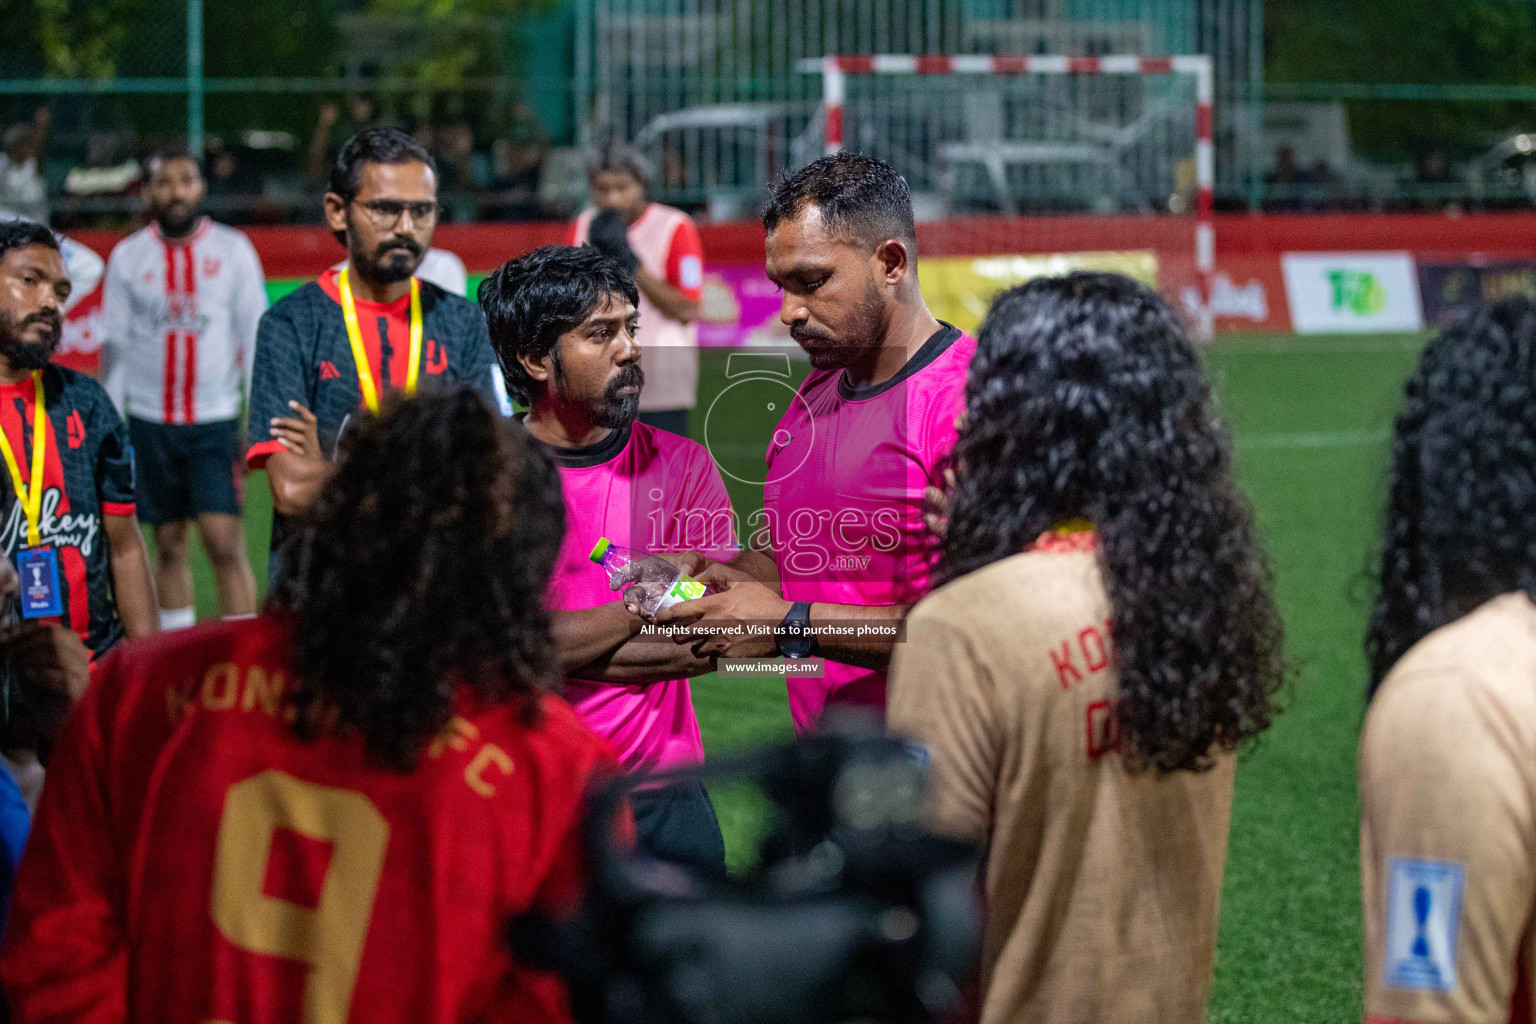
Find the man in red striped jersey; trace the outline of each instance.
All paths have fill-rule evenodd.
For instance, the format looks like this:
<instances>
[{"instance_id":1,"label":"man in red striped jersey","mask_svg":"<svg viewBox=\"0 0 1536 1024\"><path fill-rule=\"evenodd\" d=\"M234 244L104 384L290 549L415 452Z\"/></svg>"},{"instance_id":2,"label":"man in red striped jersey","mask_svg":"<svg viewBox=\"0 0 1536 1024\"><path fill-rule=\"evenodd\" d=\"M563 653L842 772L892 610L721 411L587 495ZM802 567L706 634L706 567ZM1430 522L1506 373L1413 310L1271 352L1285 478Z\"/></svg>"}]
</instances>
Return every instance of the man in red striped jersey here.
<instances>
[{"instance_id":1,"label":"man in red striped jersey","mask_svg":"<svg viewBox=\"0 0 1536 1024\"><path fill-rule=\"evenodd\" d=\"M246 235L198 214L205 187L197 161L184 150L171 149L152 157L146 195L150 223L118 244L109 258L103 302L103 380L115 404L127 419L136 458L141 516L154 527L161 626L175 628L194 624L193 583L187 556L189 525L195 519L214 570L222 616L243 616L255 613L256 592L240 515L244 468L240 412L248 381L258 323L267 306L262 266Z\"/></svg>"}]
</instances>

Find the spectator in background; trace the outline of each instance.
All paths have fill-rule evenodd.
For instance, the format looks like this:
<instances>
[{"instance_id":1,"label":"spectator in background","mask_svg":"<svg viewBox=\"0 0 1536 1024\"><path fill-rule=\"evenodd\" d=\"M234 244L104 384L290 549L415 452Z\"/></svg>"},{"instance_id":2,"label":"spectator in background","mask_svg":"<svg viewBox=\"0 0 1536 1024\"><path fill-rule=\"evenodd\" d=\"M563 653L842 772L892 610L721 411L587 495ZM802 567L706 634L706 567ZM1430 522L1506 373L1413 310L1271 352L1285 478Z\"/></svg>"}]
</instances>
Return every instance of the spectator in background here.
<instances>
[{"instance_id":1,"label":"spectator in background","mask_svg":"<svg viewBox=\"0 0 1536 1024\"><path fill-rule=\"evenodd\" d=\"M1342 204L1338 189L1340 179L1326 160L1320 157L1313 164L1308 173L1312 196L1311 209L1315 210L1338 209Z\"/></svg>"},{"instance_id":2,"label":"spectator in background","mask_svg":"<svg viewBox=\"0 0 1536 1024\"><path fill-rule=\"evenodd\" d=\"M1297 159L1294 147L1280 146L1275 149L1273 169L1265 175L1265 183L1270 189L1270 194L1263 205L1268 212L1295 212L1300 210L1302 205L1301 190L1307 179Z\"/></svg>"},{"instance_id":3,"label":"spectator in background","mask_svg":"<svg viewBox=\"0 0 1536 1024\"><path fill-rule=\"evenodd\" d=\"M429 117L417 123L411 131L411 135L422 148L435 156L438 144L438 137L436 125Z\"/></svg>"},{"instance_id":4,"label":"spectator in background","mask_svg":"<svg viewBox=\"0 0 1536 1024\"><path fill-rule=\"evenodd\" d=\"M309 145L306 164L306 177L313 183L319 184L324 182L337 155L345 142L378 121L377 104L367 95L357 94L348 98L347 115L343 118L340 106L333 102L322 103Z\"/></svg>"},{"instance_id":5,"label":"spectator in background","mask_svg":"<svg viewBox=\"0 0 1536 1024\"><path fill-rule=\"evenodd\" d=\"M15 125L6 130L3 136L3 150L0 154L0 218L24 219L47 225L49 218L44 162L52 112L45 106L38 106L31 125Z\"/></svg>"},{"instance_id":6,"label":"spectator in background","mask_svg":"<svg viewBox=\"0 0 1536 1024\"><path fill-rule=\"evenodd\" d=\"M1419 162L1417 169L1417 182L1421 187L1415 206L1428 210L1441 210L1453 202L1451 186L1456 180L1449 156L1444 149L1434 148L1424 155Z\"/></svg>"},{"instance_id":7,"label":"spectator in background","mask_svg":"<svg viewBox=\"0 0 1536 1024\"><path fill-rule=\"evenodd\" d=\"M136 192L142 178L143 169L139 161L130 156L119 159L120 140L111 132L94 132L88 138L85 162L68 171L62 190L69 195L79 197L101 197L128 195Z\"/></svg>"},{"instance_id":8,"label":"spectator in background","mask_svg":"<svg viewBox=\"0 0 1536 1024\"><path fill-rule=\"evenodd\" d=\"M229 149L221 147L210 152L208 156L207 192L210 197L232 195L238 193L239 168L236 157Z\"/></svg>"},{"instance_id":9,"label":"spectator in background","mask_svg":"<svg viewBox=\"0 0 1536 1024\"><path fill-rule=\"evenodd\" d=\"M214 212L233 221L250 215L249 206L258 198L261 188L259 179L247 166L243 165L236 150L217 139L211 139L206 158L206 193Z\"/></svg>"},{"instance_id":10,"label":"spectator in background","mask_svg":"<svg viewBox=\"0 0 1536 1024\"><path fill-rule=\"evenodd\" d=\"M1449 157L1445 150L1436 148L1424 155L1419 164L1418 173L1418 181L1422 184L1447 184L1455 181Z\"/></svg>"},{"instance_id":11,"label":"spectator in background","mask_svg":"<svg viewBox=\"0 0 1536 1024\"><path fill-rule=\"evenodd\" d=\"M539 217L538 195L541 183L543 166L549 151L549 139L532 108L525 102L518 102L513 109L511 123L506 133L492 143L491 154L492 164L489 203L484 210L484 217L493 220L531 220Z\"/></svg>"},{"instance_id":12,"label":"spectator in background","mask_svg":"<svg viewBox=\"0 0 1536 1024\"><path fill-rule=\"evenodd\" d=\"M647 200L648 164L638 150L611 143L590 156L587 170L593 206L581 213L568 233L568 245L588 243L616 259L633 273L640 293L640 343L646 384L640 400L640 420L648 425L687 437L689 413L696 405L699 364L696 321L702 296L702 246L695 223L682 211Z\"/></svg>"},{"instance_id":13,"label":"spectator in background","mask_svg":"<svg viewBox=\"0 0 1536 1024\"><path fill-rule=\"evenodd\" d=\"M489 179L486 169L477 167L477 158L473 128L468 122L459 120L437 133L439 143L436 153L440 175L440 193L449 206L448 220L455 222L471 222L478 219L478 194Z\"/></svg>"},{"instance_id":14,"label":"spectator in background","mask_svg":"<svg viewBox=\"0 0 1536 1024\"><path fill-rule=\"evenodd\" d=\"M102 315L102 380L115 405L126 418L134 450L141 519L153 528L161 629L183 628L195 624L193 576L188 558L189 528L194 520L215 574L220 615L245 618L256 612L256 587L248 557L242 516L241 485L243 475L240 412L247 389L258 324L267 306L263 268L252 243L241 231L215 222L200 213L205 189L198 162L183 148L174 146L152 156L145 197L150 224L119 242L109 257Z\"/></svg>"}]
</instances>

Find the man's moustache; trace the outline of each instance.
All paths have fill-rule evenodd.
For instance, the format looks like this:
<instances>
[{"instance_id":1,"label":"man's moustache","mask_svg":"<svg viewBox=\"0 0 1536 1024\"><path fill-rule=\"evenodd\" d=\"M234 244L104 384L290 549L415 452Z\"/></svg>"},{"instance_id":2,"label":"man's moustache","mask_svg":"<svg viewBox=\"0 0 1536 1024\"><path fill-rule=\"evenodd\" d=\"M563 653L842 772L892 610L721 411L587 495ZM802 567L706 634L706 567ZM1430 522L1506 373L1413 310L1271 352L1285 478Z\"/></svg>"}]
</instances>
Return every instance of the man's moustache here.
<instances>
[{"instance_id":1,"label":"man's moustache","mask_svg":"<svg viewBox=\"0 0 1536 1024\"><path fill-rule=\"evenodd\" d=\"M407 250L413 255L421 255L421 246L412 239L397 239L381 244L377 250L377 255L382 256L394 249L403 248Z\"/></svg>"}]
</instances>

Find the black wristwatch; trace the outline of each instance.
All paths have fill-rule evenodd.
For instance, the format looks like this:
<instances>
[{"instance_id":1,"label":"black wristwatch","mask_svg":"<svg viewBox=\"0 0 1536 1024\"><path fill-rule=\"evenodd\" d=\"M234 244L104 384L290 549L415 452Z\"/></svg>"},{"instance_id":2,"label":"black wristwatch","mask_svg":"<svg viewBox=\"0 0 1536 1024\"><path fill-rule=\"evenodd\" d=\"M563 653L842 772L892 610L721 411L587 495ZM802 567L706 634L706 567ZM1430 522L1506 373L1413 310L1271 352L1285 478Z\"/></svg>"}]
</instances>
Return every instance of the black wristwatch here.
<instances>
[{"instance_id":1,"label":"black wristwatch","mask_svg":"<svg viewBox=\"0 0 1536 1024\"><path fill-rule=\"evenodd\" d=\"M779 625L776 634L776 646L779 653L789 659L804 659L814 654L818 648L815 635L810 626L810 616L811 602L795 602Z\"/></svg>"}]
</instances>

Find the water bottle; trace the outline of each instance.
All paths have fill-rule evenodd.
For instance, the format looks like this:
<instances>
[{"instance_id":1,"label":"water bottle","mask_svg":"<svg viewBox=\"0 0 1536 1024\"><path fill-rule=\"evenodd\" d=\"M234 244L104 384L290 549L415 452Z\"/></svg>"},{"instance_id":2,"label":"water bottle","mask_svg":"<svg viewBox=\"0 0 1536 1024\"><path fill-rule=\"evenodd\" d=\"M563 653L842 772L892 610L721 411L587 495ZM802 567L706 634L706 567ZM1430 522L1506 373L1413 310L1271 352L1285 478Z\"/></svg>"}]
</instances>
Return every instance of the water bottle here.
<instances>
[{"instance_id":1,"label":"water bottle","mask_svg":"<svg viewBox=\"0 0 1536 1024\"><path fill-rule=\"evenodd\" d=\"M670 561L645 551L614 544L607 538L600 538L590 553L590 559L606 572L611 583L622 587L627 598L634 587L641 588L639 607L647 615L673 604L702 597L707 593L707 587L695 580Z\"/></svg>"}]
</instances>

